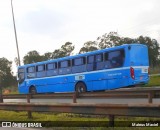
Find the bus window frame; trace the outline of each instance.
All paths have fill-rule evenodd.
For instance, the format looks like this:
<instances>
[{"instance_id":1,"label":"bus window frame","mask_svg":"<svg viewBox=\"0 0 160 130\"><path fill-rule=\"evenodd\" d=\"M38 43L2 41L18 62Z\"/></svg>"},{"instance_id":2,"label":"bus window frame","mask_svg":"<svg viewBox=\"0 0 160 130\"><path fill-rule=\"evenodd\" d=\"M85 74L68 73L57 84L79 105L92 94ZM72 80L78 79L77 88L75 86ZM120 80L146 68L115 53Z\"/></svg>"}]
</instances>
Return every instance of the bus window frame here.
<instances>
[{"instance_id":1,"label":"bus window frame","mask_svg":"<svg viewBox=\"0 0 160 130\"><path fill-rule=\"evenodd\" d=\"M59 61L58 63L58 67L59 69L63 68L67 68L71 67L71 60L65 60L63 61ZM67 66L63 67L62 66L62 62L67 62Z\"/></svg>"},{"instance_id":2,"label":"bus window frame","mask_svg":"<svg viewBox=\"0 0 160 130\"><path fill-rule=\"evenodd\" d=\"M124 48L122 49L116 49L118 50L104 52L104 61L107 62L107 61L111 62L112 65L112 62L113 58L118 58L120 56L112 57L110 60L109 57L109 53L111 53L119 51L121 56L122 53L120 52L123 52L123 58L122 56L123 60L123 61L122 65L115 66L111 65L112 67L110 68L116 68L123 67L124 66L125 58L125 49ZM107 54L107 58L106 56Z\"/></svg>"},{"instance_id":3,"label":"bus window frame","mask_svg":"<svg viewBox=\"0 0 160 130\"><path fill-rule=\"evenodd\" d=\"M46 71L54 70L57 69L57 62L52 62L54 63L50 63L46 64ZM54 67L50 69L48 66L51 65Z\"/></svg>"},{"instance_id":4,"label":"bus window frame","mask_svg":"<svg viewBox=\"0 0 160 130\"><path fill-rule=\"evenodd\" d=\"M36 67L34 66L30 66L28 67L27 68L27 79L37 78L36 77ZM33 72L29 72L29 68L32 68L30 67L34 68L34 71ZM31 74L34 74L34 76L29 75Z\"/></svg>"},{"instance_id":5,"label":"bus window frame","mask_svg":"<svg viewBox=\"0 0 160 130\"><path fill-rule=\"evenodd\" d=\"M21 83L25 80L25 68L19 68L18 71L17 77L18 83L22 84ZM23 74L23 79L22 77L21 79L22 76L19 75ZM24 71L19 71L22 70Z\"/></svg>"},{"instance_id":6,"label":"bus window frame","mask_svg":"<svg viewBox=\"0 0 160 130\"><path fill-rule=\"evenodd\" d=\"M88 55L87 58L87 64L93 64L95 61L95 55ZM89 62L89 57L90 57L93 56L93 62Z\"/></svg>"},{"instance_id":7,"label":"bus window frame","mask_svg":"<svg viewBox=\"0 0 160 130\"><path fill-rule=\"evenodd\" d=\"M27 73L35 73L36 72L35 67L36 66L30 66L28 67L27 68ZM34 71L33 72L29 72L30 67L31 68L34 68Z\"/></svg>"},{"instance_id":8,"label":"bus window frame","mask_svg":"<svg viewBox=\"0 0 160 130\"><path fill-rule=\"evenodd\" d=\"M36 67L36 72L41 72L46 71L46 69L45 64L41 64L43 65L38 65ZM39 70L39 67L42 66L43 69L41 70Z\"/></svg>"},{"instance_id":9,"label":"bus window frame","mask_svg":"<svg viewBox=\"0 0 160 130\"><path fill-rule=\"evenodd\" d=\"M78 58L72 59L72 64L73 68L75 66L79 66L87 64L86 63L86 57L80 57ZM79 59L80 59L81 59L81 64L75 65L76 62L74 61Z\"/></svg>"},{"instance_id":10,"label":"bus window frame","mask_svg":"<svg viewBox=\"0 0 160 130\"><path fill-rule=\"evenodd\" d=\"M103 62L103 53L98 53L100 54L95 54L95 58L94 56L95 59L95 62ZM97 56L100 55L101 56L101 60L99 61L97 60Z\"/></svg>"}]
</instances>

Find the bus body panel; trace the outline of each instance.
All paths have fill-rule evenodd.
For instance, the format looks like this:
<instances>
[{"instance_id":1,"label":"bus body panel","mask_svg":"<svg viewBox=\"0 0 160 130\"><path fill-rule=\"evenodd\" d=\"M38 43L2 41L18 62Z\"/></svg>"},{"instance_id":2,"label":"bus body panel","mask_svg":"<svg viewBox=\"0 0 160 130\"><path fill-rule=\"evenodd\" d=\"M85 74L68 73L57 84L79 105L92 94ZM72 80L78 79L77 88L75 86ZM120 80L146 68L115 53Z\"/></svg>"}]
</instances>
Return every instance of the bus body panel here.
<instances>
[{"instance_id":1,"label":"bus body panel","mask_svg":"<svg viewBox=\"0 0 160 130\"><path fill-rule=\"evenodd\" d=\"M30 86L35 86L37 93L61 92L74 92L77 82L83 82L86 86L87 91L106 90L115 89L123 87L133 86L139 84L143 84L147 83L149 79L148 72L149 63L148 60L148 51L146 45L136 44L128 44L116 47L87 53L74 56L66 57L54 60L52 60L21 66L17 70L25 69L24 76L25 74L24 82L20 84L18 88L20 93L29 93ZM56 63L58 67L58 65L62 62L68 60L72 66L65 68L57 68L49 70L46 69L48 64ZM123 65L116 67L115 66L119 60L117 57L120 55L121 52L123 56ZM94 55L94 62L88 63L92 59L91 55ZM96 61L100 56L104 59L101 61ZM37 71L37 70L45 67L45 71ZM32 67L36 68L36 72L32 72ZM84 60L84 64L76 65L83 61ZM75 58L78 63L74 63ZM132 74L135 74L131 76L131 70L133 70ZM83 57L84 59L77 59ZM19 76L21 73L19 71Z\"/></svg>"},{"instance_id":2,"label":"bus body panel","mask_svg":"<svg viewBox=\"0 0 160 130\"><path fill-rule=\"evenodd\" d=\"M146 46L139 44L135 44L137 45L132 45L130 50L129 53L130 57L129 62L130 60L130 65L134 70L134 79L130 78L131 85L132 84L144 84L148 83L149 79L148 73L149 65L148 54L148 50Z\"/></svg>"}]
</instances>

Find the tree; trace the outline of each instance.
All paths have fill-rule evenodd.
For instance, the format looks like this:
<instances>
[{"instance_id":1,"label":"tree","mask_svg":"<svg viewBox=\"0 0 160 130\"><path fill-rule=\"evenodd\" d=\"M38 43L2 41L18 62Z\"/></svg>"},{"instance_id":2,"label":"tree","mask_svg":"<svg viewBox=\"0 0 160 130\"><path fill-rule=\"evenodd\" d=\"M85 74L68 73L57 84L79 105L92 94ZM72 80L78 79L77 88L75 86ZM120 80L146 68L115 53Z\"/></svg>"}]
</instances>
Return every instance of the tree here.
<instances>
[{"instance_id":1,"label":"tree","mask_svg":"<svg viewBox=\"0 0 160 130\"><path fill-rule=\"evenodd\" d=\"M39 52L38 52L34 50L29 52L24 56L23 61L23 63L26 64L30 64L31 63L43 61L43 57L41 56L40 56Z\"/></svg>"},{"instance_id":2,"label":"tree","mask_svg":"<svg viewBox=\"0 0 160 130\"><path fill-rule=\"evenodd\" d=\"M74 49L74 47L71 42L67 42L63 45L62 45L60 49L57 49L53 52L48 52L43 55L40 55L39 52L38 52L35 50L28 52L23 58L23 62L24 64L28 64L36 62L38 62L46 60L54 59L67 56L71 55L71 54ZM15 60L16 62L16 59Z\"/></svg>"},{"instance_id":3,"label":"tree","mask_svg":"<svg viewBox=\"0 0 160 130\"><path fill-rule=\"evenodd\" d=\"M97 38L97 42L100 50L101 49L108 48L121 45L124 44L128 44L136 42L134 41L136 40L131 38L125 37L120 37L118 33L116 32L111 32L107 34L108 33L106 33L100 37Z\"/></svg>"},{"instance_id":4,"label":"tree","mask_svg":"<svg viewBox=\"0 0 160 130\"><path fill-rule=\"evenodd\" d=\"M96 50L98 50L97 43L94 41L89 41L85 43L84 43L83 47L80 49L79 54L82 53L88 52Z\"/></svg>"},{"instance_id":5,"label":"tree","mask_svg":"<svg viewBox=\"0 0 160 130\"><path fill-rule=\"evenodd\" d=\"M74 44L73 46L71 42L66 42L65 44L61 46L61 51L62 51L64 56L70 56L75 47L74 48Z\"/></svg>"},{"instance_id":6,"label":"tree","mask_svg":"<svg viewBox=\"0 0 160 130\"><path fill-rule=\"evenodd\" d=\"M12 71L11 70L12 62L7 60L7 59L3 57L4 58L0 58L0 67L1 79L1 83L2 87L7 87L15 84L16 82L16 80L14 76L13 75Z\"/></svg>"},{"instance_id":7,"label":"tree","mask_svg":"<svg viewBox=\"0 0 160 130\"><path fill-rule=\"evenodd\" d=\"M52 53L53 59L64 57L65 54L64 53L61 49L56 49L55 51L54 49L53 55Z\"/></svg>"},{"instance_id":8,"label":"tree","mask_svg":"<svg viewBox=\"0 0 160 130\"><path fill-rule=\"evenodd\" d=\"M46 53L43 55L42 56L43 61L44 60L48 60L53 59L53 53L52 52L48 52Z\"/></svg>"},{"instance_id":9,"label":"tree","mask_svg":"<svg viewBox=\"0 0 160 130\"><path fill-rule=\"evenodd\" d=\"M108 34L106 33L100 37L97 38L98 45L100 49L109 48L120 44L120 42L121 38L119 36L117 32L111 32Z\"/></svg>"},{"instance_id":10,"label":"tree","mask_svg":"<svg viewBox=\"0 0 160 130\"><path fill-rule=\"evenodd\" d=\"M53 53L52 56L54 59L63 57L68 56L70 56L75 47L74 48L74 44L73 46L71 42L67 42L63 45L62 45L60 49L56 49Z\"/></svg>"},{"instance_id":11,"label":"tree","mask_svg":"<svg viewBox=\"0 0 160 130\"><path fill-rule=\"evenodd\" d=\"M140 36L135 40L139 43L144 44L148 46L149 58L149 62L151 67L152 67L156 66L159 62L159 53L160 55L159 50L160 48L158 43L157 40L153 39L149 38L151 37L146 37Z\"/></svg>"}]
</instances>

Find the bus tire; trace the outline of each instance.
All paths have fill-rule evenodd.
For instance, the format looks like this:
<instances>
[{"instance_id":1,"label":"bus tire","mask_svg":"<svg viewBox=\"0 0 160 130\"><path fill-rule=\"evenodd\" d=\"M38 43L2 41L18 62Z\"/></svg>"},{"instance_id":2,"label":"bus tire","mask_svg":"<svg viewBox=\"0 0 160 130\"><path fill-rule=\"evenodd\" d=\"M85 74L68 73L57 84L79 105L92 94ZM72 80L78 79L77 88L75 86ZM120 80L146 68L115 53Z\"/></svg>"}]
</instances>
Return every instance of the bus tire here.
<instances>
[{"instance_id":1,"label":"bus tire","mask_svg":"<svg viewBox=\"0 0 160 130\"><path fill-rule=\"evenodd\" d=\"M78 82L76 85L75 89L76 93L80 93L85 92L87 91L86 86L83 82Z\"/></svg>"},{"instance_id":2,"label":"bus tire","mask_svg":"<svg viewBox=\"0 0 160 130\"><path fill-rule=\"evenodd\" d=\"M37 92L36 88L33 86L31 86L29 92L31 94L36 94Z\"/></svg>"}]
</instances>

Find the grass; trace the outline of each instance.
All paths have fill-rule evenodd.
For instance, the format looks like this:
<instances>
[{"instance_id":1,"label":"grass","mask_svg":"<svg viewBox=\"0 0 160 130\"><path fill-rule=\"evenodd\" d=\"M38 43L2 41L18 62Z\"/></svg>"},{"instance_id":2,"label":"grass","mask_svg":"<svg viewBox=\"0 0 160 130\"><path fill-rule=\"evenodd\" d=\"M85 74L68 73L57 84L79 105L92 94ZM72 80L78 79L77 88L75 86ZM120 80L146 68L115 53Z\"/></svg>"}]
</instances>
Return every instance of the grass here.
<instances>
[{"instance_id":1,"label":"grass","mask_svg":"<svg viewBox=\"0 0 160 130\"><path fill-rule=\"evenodd\" d=\"M83 114L76 114L66 113L62 113L46 112L32 112L33 119L32 117L32 119L28 119L27 116L27 112L23 112L9 111L0 110L0 121L5 121L3 120L8 121L108 121L108 119L109 118L105 117L100 118L87 116L88 117L81 115Z\"/></svg>"},{"instance_id":2,"label":"grass","mask_svg":"<svg viewBox=\"0 0 160 130\"><path fill-rule=\"evenodd\" d=\"M94 116L78 114L60 113L42 113L34 112L32 113L33 117L33 119L28 119L27 116L27 112L22 112L8 111L4 111L0 110L0 122L3 121L17 121L21 122L22 121L27 122L31 122L48 121L52 121L53 124L55 120L56 121L98 121L108 121L108 117L106 116L97 116L99 115ZM116 127L112 128L106 127L86 127L82 126L80 127L53 127L48 130L52 130L89 130L107 130L105 129L112 130L151 130L156 129L154 130L159 130L159 127ZM139 121L160 121L160 119L156 118L152 118L136 117L116 117L115 120L115 124L116 126L117 122L121 123L125 123L128 121L134 121L132 122ZM60 125L63 126L63 124Z\"/></svg>"},{"instance_id":3,"label":"grass","mask_svg":"<svg viewBox=\"0 0 160 130\"><path fill-rule=\"evenodd\" d=\"M151 76L148 84L144 85L145 87L149 87L160 86L160 76Z\"/></svg>"},{"instance_id":4,"label":"grass","mask_svg":"<svg viewBox=\"0 0 160 130\"><path fill-rule=\"evenodd\" d=\"M54 123L54 121L80 121L77 123L80 123L79 125L82 126L81 124L81 121L83 124L83 121L92 121L96 123L96 122L101 121L108 121L108 117L107 116L103 116L95 115L94 116L78 114L62 113L42 113L34 112L32 113L33 117L32 119L28 119L27 116L27 112L23 112L7 111L0 110L0 121L17 121L21 122L22 121L27 122L31 122L48 121L52 121L49 123ZM138 121L139 122L144 121L148 122L153 121L160 121L160 119L156 118L152 118L136 117L116 117L115 120L115 126L119 123L128 123L128 121L134 122ZM74 129L83 130L106 130L106 128L111 130L114 128L104 127L56 127L57 128L56 129L61 130L67 129L70 130ZM115 127L114 130L129 130L127 129L135 130L139 129L138 130L143 128L143 130L151 130L154 128L159 129L156 127ZM54 126L53 130L54 129L56 128ZM63 124L60 125L63 126Z\"/></svg>"}]
</instances>

